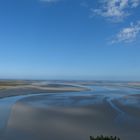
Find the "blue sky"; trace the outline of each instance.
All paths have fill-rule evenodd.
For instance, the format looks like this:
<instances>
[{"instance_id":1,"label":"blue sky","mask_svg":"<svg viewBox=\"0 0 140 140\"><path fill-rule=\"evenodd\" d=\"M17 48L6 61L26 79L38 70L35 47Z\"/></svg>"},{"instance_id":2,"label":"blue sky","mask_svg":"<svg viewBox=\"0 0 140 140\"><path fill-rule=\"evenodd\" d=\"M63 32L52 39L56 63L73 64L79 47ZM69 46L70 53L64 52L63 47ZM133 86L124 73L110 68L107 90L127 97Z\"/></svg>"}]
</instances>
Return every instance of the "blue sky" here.
<instances>
[{"instance_id":1,"label":"blue sky","mask_svg":"<svg viewBox=\"0 0 140 140\"><path fill-rule=\"evenodd\" d=\"M0 0L0 78L39 79L78 79L101 80L99 79L108 80L140 80L140 0L114 0L110 1L106 0Z\"/></svg>"}]
</instances>

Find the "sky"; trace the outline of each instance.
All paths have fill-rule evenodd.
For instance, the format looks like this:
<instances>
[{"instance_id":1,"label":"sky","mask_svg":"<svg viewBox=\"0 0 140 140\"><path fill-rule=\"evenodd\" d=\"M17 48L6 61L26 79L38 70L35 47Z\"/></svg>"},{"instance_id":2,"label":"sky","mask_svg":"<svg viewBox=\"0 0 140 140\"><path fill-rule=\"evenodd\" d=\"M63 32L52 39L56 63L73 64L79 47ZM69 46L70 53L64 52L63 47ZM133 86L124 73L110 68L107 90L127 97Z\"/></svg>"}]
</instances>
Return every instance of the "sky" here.
<instances>
[{"instance_id":1,"label":"sky","mask_svg":"<svg viewBox=\"0 0 140 140\"><path fill-rule=\"evenodd\" d=\"M0 0L0 79L48 79L93 80L140 80L140 0L66 0Z\"/></svg>"}]
</instances>

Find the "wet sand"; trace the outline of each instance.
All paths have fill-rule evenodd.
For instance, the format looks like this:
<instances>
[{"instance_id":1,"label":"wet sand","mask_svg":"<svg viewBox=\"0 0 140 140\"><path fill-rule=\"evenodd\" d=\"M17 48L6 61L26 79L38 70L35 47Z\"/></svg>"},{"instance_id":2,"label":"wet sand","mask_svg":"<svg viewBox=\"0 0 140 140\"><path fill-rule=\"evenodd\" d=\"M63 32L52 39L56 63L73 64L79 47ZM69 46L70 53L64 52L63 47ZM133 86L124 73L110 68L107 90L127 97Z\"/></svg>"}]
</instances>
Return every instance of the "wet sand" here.
<instances>
[{"instance_id":1,"label":"wet sand","mask_svg":"<svg viewBox=\"0 0 140 140\"><path fill-rule=\"evenodd\" d=\"M139 140L140 136L139 129L140 131L140 89L130 88L126 86L111 85L91 86L86 86L88 87L78 85L79 83L74 84L70 83L62 83L60 84L56 83L50 84L35 82L34 84L30 83L27 85L9 86L5 88L0 90L1 103L0 112L4 115L0 117L0 140L54 140L56 139L61 140L88 140L90 135L96 136L101 134L105 135L109 135L117 136L121 138L121 140ZM22 97L18 95L26 95ZM10 96L16 96L14 97L8 97ZM5 106L8 104L8 107Z\"/></svg>"},{"instance_id":2,"label":"wet sand","mask_svg":"<svg viewBox=\"0 0 140 140\"><path fill-rule=\"evenodd\" d=\"M139 117L136 124L133 120L124 120L116 121L116 119L120 113L111 106L106 97L104 97L100 103L99 99L99 95L85 96L84 95L80 96L71 96L67 99L65 95L60 96L56 96L55 94L53 95L36 96L23 99L19 101L13 106L12 110L7 126L5 137L6 140L46 140L53 140L57 139L62 140L88 140L90 135L96 136L101 134L108 135L115 135L119 136L123 140L132 140L135 136L135 140L139 140L140 134L139 135L140 125L140 121ZM114 105L115 103L118 107L122 107L120 102L112 101ZM132 114L135 116L134 112L137 111L135 107L133 110L129 110L131 115ZM129 106L126 106L126 109L129 109ZM85 103L88 99L89 103ZM90 104L90 100L92 100L92 104Z\"/></svg>"},{"instance_id":3,"label":"wet sand","mask_svg":"<svg viewBox=\"0 0 140 140\"><path fill-rule=\"evenodd\" d=\"M114 104L117 106L119 107L117 108L121 108L121 111L122 109L124 113L125 111L125 114L128 114L132 117L129 117L129 122L130 120L131 124L139 125L140 127L140 94L136 94L132 95L129 95L125 96L119 100L114 100ZM134 121L135 119L135 123Z\"/></svg>"},{"instance_id":4,"label":"wet sand","mask_svg":"<svg viewBox=\"0 0 140 140\"><path fill-rule=\"evenodd\" d=\"M38 108L32 106L25 103L17 103L13 108L8 122L6 135L8 140L16 140L20 139L22 140L22 138L28 140L53 140L57 139L62 140L84 140L89 139L90 134L95 135L106 134L110 135L115 134L120 135L120 133L116 131L118 130L112 129L114 125L115 125L113 121L116 114L115 113L109 106L105 103L101 105L90 106L76 107L59 107L54 106L46 108Z\"/></svg>"},{"instance_id":5,"label":"wet sand","mask_svg":"<svg viewBox=\"0 0 140 140\"><path fill-rule=\"evenodd\" d=\"M57 87L56 84L54 87L50 86L42 87L43 86L31 85L24 85L26 86L21 86L5 87L4 89L0 89L0 98L10 97L13 96L28 95L34 94L45 93L55 93L70 92L77 92L90 90L88 88L84 87L82 87L78 86L78 85L74 87L75 86L64 86L62 85L61 87Z\"/></svg>"}]
</instances>

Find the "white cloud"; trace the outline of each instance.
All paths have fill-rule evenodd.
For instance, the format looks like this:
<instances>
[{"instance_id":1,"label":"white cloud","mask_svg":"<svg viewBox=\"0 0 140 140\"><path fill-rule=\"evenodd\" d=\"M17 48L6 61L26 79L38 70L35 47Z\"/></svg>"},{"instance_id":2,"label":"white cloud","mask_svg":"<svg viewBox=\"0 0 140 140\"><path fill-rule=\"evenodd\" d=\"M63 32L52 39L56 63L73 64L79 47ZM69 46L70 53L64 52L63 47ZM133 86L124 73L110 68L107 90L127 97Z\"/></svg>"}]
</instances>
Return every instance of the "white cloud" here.
<instances>
[{"instance_id":1,"label":"white cloud","mask_svg":"<svg viewBox=\"0 0 140 140\"><path fill-rule=\"evenodd\" d=\"M91 9L92 13L98 15L108 18L112 20L120 21L123 20L123 19L131 14L129 11L129 9L132 9L138 7L140 4L140 0L102 0L100 2L101 4L100 8L96 9Z\"/></svg>"},{"instance_id":2,"label":"white cloud","mask_svg":"<svg viewBox=\"0 0 140 140\"><path fill-rule=\"evenodd\" d=\"M133 42L136 38L140 32L140 22L139 20L136 24L132 23L131 22L130 26L123 29L118 33L111 43L117 43L122 42L126 43Z\"/></svg>"},{"instance_id":3,"label":"white cloud","mask_svg":"<svg viewBox=\"0 0 140 140\"><path fill-rule=\"evenodd\" d=\"M131 7L133 8L134 6L134 8L138 6L139 6L140 2L140 0L131 0L131 5L132 3Z\"/></svg>"}]
</instances>

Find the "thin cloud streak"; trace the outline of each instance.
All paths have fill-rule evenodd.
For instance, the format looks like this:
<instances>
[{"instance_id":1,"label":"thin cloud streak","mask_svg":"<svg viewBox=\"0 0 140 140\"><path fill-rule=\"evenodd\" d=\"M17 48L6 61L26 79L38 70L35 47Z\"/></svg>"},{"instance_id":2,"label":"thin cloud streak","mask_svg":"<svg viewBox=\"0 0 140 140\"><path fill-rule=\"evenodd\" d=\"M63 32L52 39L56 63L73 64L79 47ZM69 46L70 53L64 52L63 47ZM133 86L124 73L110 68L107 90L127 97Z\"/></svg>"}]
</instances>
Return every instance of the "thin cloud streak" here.
<instances>
[{"instance_id":1,"label":"thin cloud streak","mask_svg":"<svg viewBox=\"0 0 140 140\"><path fill-rule=\"evenodd\" d=\"M130 43L134 41L135 41L135 40L139 34L140 32L140 22L139 20L136 24L132 23L131 22L130 26L122 29L111 42L112 44L117 43L123 42L126 43Z\"/></svg>"},{"instance_id":2,"label":"thin cloud streak","mask_svg":"<svg viewBox=\"0 0 140 140\"><path fill-rule=\"evenodd\" d=\"M106 18L113 21L119 22L124 20L124 18L132 14L128 11L131 9L133 9L139 6L140 4L140 0L101 0L100 2L101 6L99 8L95 9L92 8L91 11L93 15L98 15Z\"/></svg>"}]
</instances>

